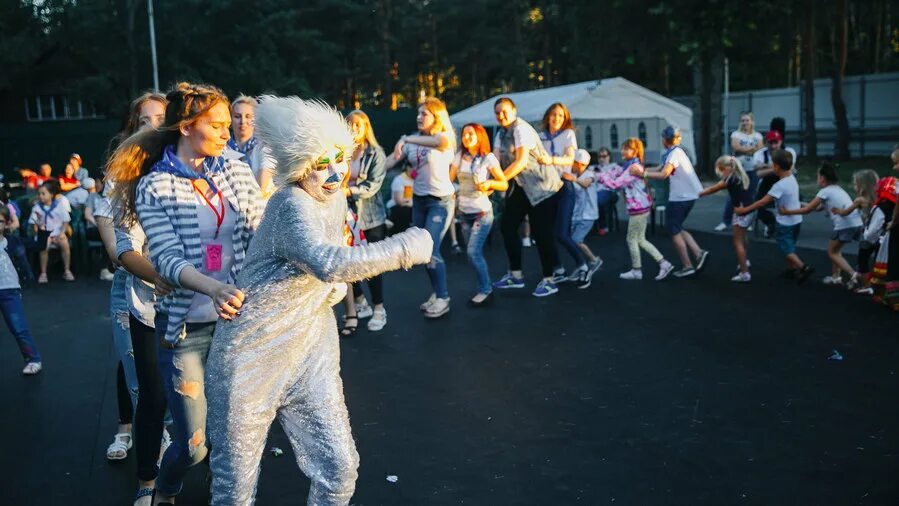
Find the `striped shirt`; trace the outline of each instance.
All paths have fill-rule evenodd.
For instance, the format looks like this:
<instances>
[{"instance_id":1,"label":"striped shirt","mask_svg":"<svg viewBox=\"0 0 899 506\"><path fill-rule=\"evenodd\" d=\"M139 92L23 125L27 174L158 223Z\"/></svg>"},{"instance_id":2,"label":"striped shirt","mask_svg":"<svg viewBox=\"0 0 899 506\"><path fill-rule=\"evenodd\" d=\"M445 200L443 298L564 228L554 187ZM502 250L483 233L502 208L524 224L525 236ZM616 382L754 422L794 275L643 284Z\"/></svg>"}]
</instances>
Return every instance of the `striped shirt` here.
<instances>
[{"instance_id":1,"label":"striped shirt","mask_svg":"<svg viewBox=\"0 0 899 506\"><path fill-rule=\"evenodd\" d=\"M168 315L168 323L164 340L173 345L186 335L185 322L194 295L193 291L182 287L179 278L183 269L190 265L199 270L203 267L204 256L200 236L194 188L190 179L159 171L155 171L143 176L136 190L135 205L140 224L149 240L149 258L158 273L175 288L171 293L157 301L156 311ZM248 246L262 215L263 206L258 185L249 166L241 161L227 158L221 171L207 173L221 192L227 203L239 214L232 236L234 251L234 263L229 273L228 282L233 283L242 266Z\"/></svg>"}]
</instances>

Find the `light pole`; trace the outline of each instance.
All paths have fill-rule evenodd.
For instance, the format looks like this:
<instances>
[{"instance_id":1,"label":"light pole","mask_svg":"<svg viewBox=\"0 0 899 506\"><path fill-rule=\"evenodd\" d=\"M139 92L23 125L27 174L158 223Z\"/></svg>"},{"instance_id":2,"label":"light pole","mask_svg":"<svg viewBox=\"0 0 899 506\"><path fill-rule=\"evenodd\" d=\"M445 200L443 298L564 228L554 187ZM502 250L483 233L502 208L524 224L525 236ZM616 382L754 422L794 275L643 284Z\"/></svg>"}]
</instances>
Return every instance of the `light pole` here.
<instances>
[{"instance_id":1,"label":"light pole","mask_svg":"<svg viewBox=\"0 0 899 506\"><path fill-rule=\"evenodd\" d=\"M153 77L154 92L159 92L159 84L158 67L156 50L155 29L154 21L153 0L147 0L147 4L149 24L150 43Z\"/></svg>"}]
</instances>

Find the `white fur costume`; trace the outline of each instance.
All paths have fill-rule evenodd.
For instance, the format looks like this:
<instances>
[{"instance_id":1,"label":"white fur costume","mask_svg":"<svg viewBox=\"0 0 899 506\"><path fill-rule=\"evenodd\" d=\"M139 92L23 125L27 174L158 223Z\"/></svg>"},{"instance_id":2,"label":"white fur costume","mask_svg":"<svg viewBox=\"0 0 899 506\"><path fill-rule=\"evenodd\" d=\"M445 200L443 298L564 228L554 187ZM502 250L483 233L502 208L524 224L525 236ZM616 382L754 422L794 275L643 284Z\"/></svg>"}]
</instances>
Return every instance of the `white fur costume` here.
<instances>
[{"instance_id":1,"label":"white fur costume","mask_svg":"<svg viewBox=\"0 0 899 506\"><path fill-rule=\"evenodd\" d=\"M352 248L342 245L347 199L325 179L344 176L353 146L352 135L338 112L321 103L292 98L263 97L256 111L256 135L268 146L278 163L276 180L279 187L268 203L236 283L246 296L240 315L233 320L218 322L207 365L208 433L212 447L213 505L246 505L254 502L260 462L270 425L277 416L291 442L300 468L312 481L307 504L324 505L347 505L354 491L358 462L339 374L339 337L332 306L342 300L346 284L388 271L428 262L433 242L425 231L416 228L376 243ZM341 150L347 156L340 164L333 161L327 170L314 170L315 162L328 153Z\"/></svg>"}]
</instances>

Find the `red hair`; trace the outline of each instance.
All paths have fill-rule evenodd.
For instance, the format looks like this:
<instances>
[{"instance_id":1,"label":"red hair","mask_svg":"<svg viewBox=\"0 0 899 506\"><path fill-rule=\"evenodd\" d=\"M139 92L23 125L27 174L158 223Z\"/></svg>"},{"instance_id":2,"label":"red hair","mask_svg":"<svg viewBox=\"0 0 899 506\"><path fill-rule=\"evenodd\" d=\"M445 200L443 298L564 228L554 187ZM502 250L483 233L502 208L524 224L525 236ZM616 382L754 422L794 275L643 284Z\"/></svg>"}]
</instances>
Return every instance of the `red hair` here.
<instances>
[{"instance_id":1,"label":"red hair","mask_svg":"<svg viewBox=\"0 0 899 506\"><path fill-rule=\"evenodd\" d=\"M624 142L623 146L634 150L637 154L637 156L641 164L645 163L644 162L644 146L641 140L635 137L631 137Z\"/></svg>"},{"instance_id":2,"label":"red hair","mask_svg":"<svg viewBox=\"0 0 899 506\"><path fill-rule=\"evenodd\" d=\"M469 123L464 125L462 130L469 127L474 130L478 141L476 149L478 155L485 156L491 152L489 137L484 127L477 123Z\"/></svg>"}]
</instances>

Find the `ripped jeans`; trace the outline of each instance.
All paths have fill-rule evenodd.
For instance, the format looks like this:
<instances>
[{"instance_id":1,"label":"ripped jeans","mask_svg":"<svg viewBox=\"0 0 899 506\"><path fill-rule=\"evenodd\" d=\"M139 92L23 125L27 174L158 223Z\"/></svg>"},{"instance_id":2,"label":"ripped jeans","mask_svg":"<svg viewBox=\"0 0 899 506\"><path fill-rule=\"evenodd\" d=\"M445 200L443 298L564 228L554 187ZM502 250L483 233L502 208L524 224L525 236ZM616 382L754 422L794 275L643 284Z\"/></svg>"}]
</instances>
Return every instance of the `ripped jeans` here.
<instances>
[{"instance_id":1,"label":"ripped jeans","mask_svg":"<svg viewBox=\"0 0 899 506\"><path fill-rule=\"evenodd\" d=\"M434 244L431 261L427 266L427 272L431 282L433 290L437 297L445 299L449 297L448 293L445 264L440 252L441 242L453 221L454 215L455 203L453 195L443 197L414 195L413 199L412 216L412 225L424 229L430 234Z\"/></svg>"},{"instance_id":2,"label":"ripped jeans","mask_svg":"<svg viewBox=\"0 0 899 506\"><path fill-rule=\"evenodd\" d=\"M115 271L110 291L110 313L113 339L120 365L122 376L117 374L117 379L119 423L123 424L132 422L134 410L136 409L138 398L138 383L130 332L130 316L127 284L128 274L123 268ZM124 378L124 385L120 384L122 377ZM127 396L123 394L127 388ZM126 401L130 396L130 404Z\"/></svg>"},{"instance_id":3,"label":"ripped jeans","mask_svg":"<svg viewBox=\"0 0 899 506\"><path fill-rule=\"evenodd\" d=\"M159 346L159 365L161 377L173 422L171 431L172 443L164 454L159 471L156 488L161 495L174 496L180 493L185 475L190 467L202 461L207 454L206 429L207 405L204 382L205 366L215 327L215 322L204 323L188 323L185 338L178 341L173 349L163 346ZM156 337L163 340L167 324L167 314L158 313L155 320Z\"/></svg>"}]
</instances>

